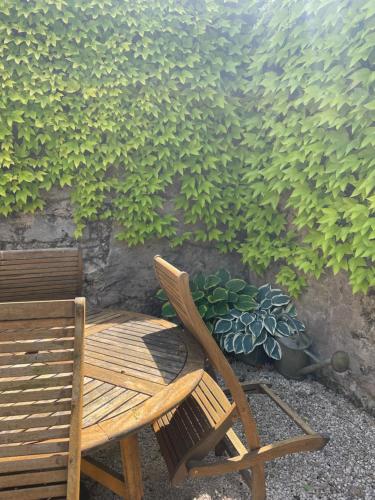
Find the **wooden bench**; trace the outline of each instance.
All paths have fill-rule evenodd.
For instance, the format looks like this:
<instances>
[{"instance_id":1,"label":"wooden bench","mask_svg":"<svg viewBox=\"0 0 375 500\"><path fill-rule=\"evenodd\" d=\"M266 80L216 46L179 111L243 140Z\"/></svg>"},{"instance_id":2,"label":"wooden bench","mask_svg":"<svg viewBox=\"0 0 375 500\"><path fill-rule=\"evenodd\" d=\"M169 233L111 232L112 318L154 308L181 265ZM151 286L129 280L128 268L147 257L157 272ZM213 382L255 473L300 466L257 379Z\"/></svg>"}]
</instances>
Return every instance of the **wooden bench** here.
<instances>
[{"instance_id":1,"label":"wooden bench","mask_svg":"<svg viewBox=\"0 0 375 500\"><path fill-rule=\"evenodd\" d=\"M154 260L156 275L169 300L186 329L186 335L192 334L202 347L214 372L219 373L229 390L233 403L229 401L225 393L207 372L201 382L183 403L154 422L153 427L163 456L168 468L172 484L177 484L187 477L210 476L239 471L251 489L253 500L264 500L266 496L264 462L287 454L304 451L318 450L324 447L328 440L327 436L319 435L265 384L251 384L251 388L270 397L306 434L294 437L265 446L261 446L254 417L249 406L246 395L231 367L204 323L195 305L190 292L188 274L180 271L157 255ZM246 447L232 429L233 422L237 418L241 421L246 439ZM204 461L209 452L215 450L230 456L210 462Z\"/></svg>"},{"instance_id":2,"label":"wooden bench","mask_svg":"<svg viewBox=\"0 0 375 500\"><path fill-rule=\"evenodd\" d=\"M14 302L18 301L72 299L82 295L83 276L81 251L76 248L59 248L55 249L20 250L10 251L0 251L0 302Z\"/></svg>"}]
</instances>

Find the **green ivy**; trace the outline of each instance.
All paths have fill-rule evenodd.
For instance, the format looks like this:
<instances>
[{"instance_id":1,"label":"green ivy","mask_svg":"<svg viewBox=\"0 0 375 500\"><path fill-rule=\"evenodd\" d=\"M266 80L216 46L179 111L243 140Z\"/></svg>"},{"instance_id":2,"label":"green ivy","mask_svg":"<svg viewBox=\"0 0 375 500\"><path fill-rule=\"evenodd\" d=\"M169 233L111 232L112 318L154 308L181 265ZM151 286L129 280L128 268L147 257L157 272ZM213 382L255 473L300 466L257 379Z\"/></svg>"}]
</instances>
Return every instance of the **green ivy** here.
<instances>
[{"instance_id":1,"label":"green ivy","mask_svg":"<svg viewBox=\"0 0 375 500\"><path fill-rule=\"evenodd\" d=\"M239 251L244 262L260 273L275 262L281 266L277 281L296 294L304 283L304 274L319 277L325 267L347 271L354 291L365 291L375 283L375 132L375 1L369 0L73 0L1 0L0 5L0 215L44 209L44 193L54 186L71 186L78 237L88 220L115 219L121 226L118 237L133 246L153 237L168 237L174 246L188 240L213 242L221 251Z\"/></svg>"}]
</instances>

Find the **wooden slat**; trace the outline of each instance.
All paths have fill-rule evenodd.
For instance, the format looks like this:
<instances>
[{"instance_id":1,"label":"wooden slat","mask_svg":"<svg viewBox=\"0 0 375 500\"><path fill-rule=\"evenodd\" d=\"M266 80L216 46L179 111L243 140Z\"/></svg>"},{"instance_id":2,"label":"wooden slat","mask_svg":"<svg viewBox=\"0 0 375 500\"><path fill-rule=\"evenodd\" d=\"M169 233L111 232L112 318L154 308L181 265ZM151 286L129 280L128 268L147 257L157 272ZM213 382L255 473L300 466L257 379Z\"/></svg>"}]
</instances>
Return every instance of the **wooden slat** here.
<instances>
[{"instance_id":1,"label":"wooden slat","mask_svg":"<svg viewBox=\"0 0 375 500\"><path fill-rule=\"evenodd\" d=\"M23 331L17 330L6 330L0 331L0 342L26 340L36 340L56 338L61 338L74 337L74 329L71 325L71 327L59 328L52 328L48 330L44 329L32 329Z\"/></svg>"},{"instance_id":2,"label":"wooden slat","mask_svg":"<svg viewBox=\"0 0 375 500\"><path fill-rule=\"evenodd\" d=\"M117 408L116 403L116 399L121 393L127 391L120 387L113 387L113 388L96 400L84 406L84 416L83 425L87 425L88 421L93 422L98 422L104 417L109 414L112 410Z\"/></svg>"},{"instance_id":3,"label":"wooden slat","mask_svg":"<svg viewBox=\"0 0 375 500\"><path fill-rule=\"evenodd\" d=\"M51 273L58 269L59 270L71 269L76 271L78 268L78 263L73 263L69 261L62 260L46 261L43 262L34 260L28 261L24 261L18 260L17 263L12 263L8 261L5 265L4 261L1 267L1 275L14 274L26 274L29 270L34 271L32 270L48 269Z\"/></svg>"},{"instance_id":4,"label":"wooden slat","mask_svg":"<svg viewBox=\"0 0 375 500\"><path fill-rule=\"evenodd\" d=\"M220 407L217 412L224 411L230 411L231 405L224 392L212 378L204 376L200 385L200 387L208 394L212 394L208 396L214 403L215 400Z\"/></svg>"},{"instance_id":5,"label":"wooden slat","mask_svg":"<svg viewBox=\"0 0 375 500\"><path fill-rule=\"evenodd\" d=\"M9 303L0 303L0 321L13 321L26 319L27 320L37 319L41 318L45 319L54 318L72 318L74 315L74 303L70 300L64 300L60 301L45 301L36 303L24 302L17 302L16 308L13 302Z\"/></svg>"},{"instance_id":6,"label":"wooden slat","mask_svg":"<svg viewBox=\"0 0 375 500\"><path fill-rule=\"evenodd\" d=\"M8 419L0 419L0 430L10 430L30 428L49 427L49 426L66 425L70 423L70 414L66 413L64 414L54 415L39 417L32 416L34 417L15 419L16 418Z\"/></svg>"},{"instance_id":7,"label":"wooden slat","mask_svg":"<svg viewBox=\"0 0 375 500\"><path fill-rule=\"evenodd\" d=\"M11 403L16 403L26 401L32 401L49 400L63 398L70 398L71 396L72 390L69 386L68 388L51 388L53 389L48 388L40 390L34 390L6 392L0 393L0 404Z\"/></svg>"},{"instance_id":8,"label":"wooden slat","mask_svg":"<svg viewBox=\"0 0 375 500\"><path fill-rule=\"evenodd\" d=\"M124 352L120 354L112 350L110 354L114 361L118 359L123 361L121 362L127 362L127 361L146 365L152 367L157 368L161 365L164 371L170 373L175 374L179 373L185 363L181 360L180 362L168 361L168 363L161 363L156 360L152 355L140 354L134 351ZM86 352L89 352L97 354L103 355L103 350L95 345L95 344L89 341L86 345Z\"/></svg>"},{"instance_id":9,"label":"wooden slat","mask_svg":"<svg viewBox=\"0 0 375 500\"><path fill-rule=\"evenodd\" d=\"M32 431L6 432L8 433L0 432L0 445L14 443L28 442L35 441L41 441L49 439L68 438L69 436L69 427L68 426L61 428L45 428L41 430L36 431ZM1 430L1 424L0 427ZM1 471L1 465L0 468Z\"/></svg>"},{"instance_id":10,"label":"wooden slat","mask_svg":"<svg viewBox=\"0 0 375 500\"><path fill-rule=\"evenodd\" d=\"M66 441L56 442L50 442L30 444L25 444L6 446L0 446L0 457L13 457L31 455L35 455L49 453L56 453L67 452L69 449L69 443L67 439Z\"/></svg>"},{"instance_id":11,"label":"wooden slat","mask_svg":"<svg viewBox=\"0 0 375 500\"><path fill-rule=\"evenodd\" d=\"M72 375L60 374L54 376L44 377L25 377L17 379L12 378L11 385L9 381L5 381L0 379L0 391L9 390L10 386L13 390L24 390L40 388L49 387L59 387L63 386L70 385L72 380Z\"/></svg>"},{"instance_id":12,"label":"wooden slat","mask_svg":"<svg viewBox=\"0 0 375 500\"><path fill-rule=\"evenodd\" d=\"M33 354L20 354L16 353L11 355L2 355L0 352L0 367L6 365L12 365L38 363L40 363L70 361L72 360L72 352L69 350L62 351L40 352ZM38 344L34 344L34 350L36 346L39 350Z\"/></svg>"},{"instance_id":13,"label":"wooden slat","mask_svg":"<svg viewBox=\"0 0 375 500\"><path fill-rule=\"evenodd\" d=\"M109 350L119 355L120 357L127 354L142 359L154 359L156 363L162 363L168 366L170 361L183 364L186 357L186 353L178 355L176 355L171 352L154 351L143 347L139 344L133 345L130 341L124 344L119 342L109 340L106 338L99 338L97 337L93 338L89 337L88 340L87 345L97 348L102 352L106 352Z\"/></svg>"},{"instance_id":14,"label":"wooden slat","mask_svg":"<svg viewBox=\"0 0 375 500\"><path fill-rule=\"evenodd\" d=\"M24 320L12 321L10 326L9 321L0 321L0 330L8 329L12 330L16 328L23 329L33 329L47 327L53 328L54 327L65 327L74 325L73 318L55 318L53 319L42 319Z\"/></svg>"},{"instance_id":15,"label":"wooden slat","mask_svg":"<svg viewBox=\"0 0 375 500\"><path fill-rule=\"evenodd\" d=\"M0 488L8 488L16 486L21 486L37 484L44 484L62 482L66 481L67 477L67 469L61 469L59 470L54 470L39 472L29 472L21 474L13 475L0 475ZM1 498L1 491L0 496Z\"/></svg>"},{"instance_id":16,"label":"wooden slat","mask_svg":"<svg viewBox=\"0 0 375 500\"><path fill-rule=\"evenodd\" d=\"M166 382L174 379L176 377L169 374L165 376L161 375L157 375L151 372L151 369L147 371L142 371L138 369L134 369L129 366L129 363L126 364L126 367L122 367L110 362L97 359L87 354L85 358L87 363L93 365L112 371L126 375L131 375L137 378L162 384L166 384Z\"/></svg>"},{"instance_id":17,"label":"wooden slat","mask_svg":"<svg viewBox=\"0 0 375 500\"><path fill-rule=\"evenodd\" d=\"M29 415L41 413L50 413L62 411L67 411L71 409L71 401L70 399L66 401L62 400L50 402L36 402L25 404L17 404L6 406L0 406L0 416L7 417L5 416L25 415ZM1 423L0 428L1 430Z\"/></svg>"},{"instance_id":18,"label":"wooden slat","mask_svg":"<svg viewBox=\"0 0 375 500\"><path fill-rule=\"evenodd\" d=\"M83 403L90 400L90 394L98 387L103 386L107 386L112 387L112 385L106 383L100 380L96 380L88 378L89 377L84 377L84 390ZM94 394L94 398L96 397Z\"/></svg>"},{"instance_id":19,"label":"wooden slat","mask_svg":"<svg viewBox=\"0 0 375 500\"><path fill-rule=\"evenodd\" d=\"M33 301L35 296L40 296L38 300L42 301L48 298L53 295L53 296L57 295L57 300L60 293L62 295L71 293L75 290L75 286L71 286L63 282L60 283L48 283L41 285L30 286L24 283L20 289L16 287L12 290L6 291L2 291L1 296L1 302L10 302L14 300L15 293L17 296L17 300L21 301L28 300L32 299ZM64 295L63 299L66 297Z\"/></svg>"},{"instance_id":20,"label":"wooden slat","mask_svg":"<svg viewBox=\"0 0 375 500\"><path fill-rule=\"evenodd\" d=\"M0 353L23 352L35 352L35 350L42 351L50 350L67 349L72 349L74 345L74 340L70 338L66 338L58 339L36 341L30 342L1 342L1 334L0 336Z\"/></svg>"},{"instance_id":21,"label":"wooden slat","mask_svg":"<svg viewBox=\"0 0 375 500\"><path fill-rule=\"evenodd\" d=\"M42 498L61 497L66 497L67 488L66 484L57 485L41 486L37 487L27 488L23 488L17 489L17 494L19 499L26 500L38 500ZM1 500L15 500L15 493L13 490L1 491Z\"/></svg>"},{"instance_id":22,"label":"wooden slat","mask_svg":"<svg viewBox=\"0 0 375 500\"><path fill-rule=\"evenodd\" d=\"M110 349L114 348L119 353L125 350L135 351L139 353L145 353L145 355L150 355L156 359L156 358L168 360L173 360L183 362L186 358L186 351L181 349L180 353L176 350L169 350L160 348L148 347L141 342L128 338L124 335L122 340L114 340L107 336L105 331L100 337L96 333L95 337L91 336L88 338L89 343L96 342L98 346L104 349ZM111 347L103 346L99 344L106 344Z\"/></svg>"},{"instance_id":23,"label":"wooden slat","mask_svg":"<svg viewBox=\"0 0 375 500\"><path fill-rule=\"evenodd\" d=\"M85 336L90 336L94 334L110 328L118 324L131 318L137 317L140 313L132 313L127 311L123 311L117 312L117 314L113 312L109 313L102 317L101 313L100 315L95 315L93 319L90 319L90 323L86 328Z\"/></svg>"},{"instance_id":24,"label":"wooden slat","mask_svg":"<svg viewBox=\"0 0 375 500\"><path fill-rule=\"evenodd\" d=\"M129 356L125 356L122 358L118 356L112 355L112 353L108 353L98 352L99 351L88 348L86 350L86 355L92 359L96 359L108 362L112 364L121 368L132 368L138 371L144 372L165 377L170 377L175 378L181 369L183 364L177 365L175 369L164 370L163 368L159 368L157 363L143 362L142 359L136 358Z\"/></svg>"},{"instance_id":25,"label":"wooden slat","mask_svg":"<svg viewBox=\"0 0 375 500\"><path fill-rule=\"evenodd\" d=\"M0 458L0 469L2 474L19 472L32 471L36 470L39 471L56 468L66 467L68 463L68 456L65 452L65 454L53 455L46 455L34 457L22 458L18 460L9 460L6 458Z\"/></svg>"},{"instance_id":26,"label":"wooden slat","mask_svg":"<svg viewBox=\"0 0 375 500\"><path fill-rule=\"evenodd\" d=\"M69 257L71 258L77 256L79 251L77 248L72 248L62 247L64 248L46 249L41 249L19 250L10 250L0 251L0 263L7 260L28 259L43 259L51 257L53 258L64 257Z\"/></svg>"},{"instance_id":27,"label":"wooden slat","mask_svg":"<svg viewBox=\"0 0 375 500\"><path fill-rule=\"evenodd\" d=\"M2 271L2 267L0 267L0 282L2 287L6 285L6 283L16 283L18 280L25 283L29 283L34 284L39 282L43 283L46 281L52 281L52 274L59 282L66 277L69 280L76 281L78 274L78 268L65 269L60 272L58 268L53 270L49 269L36 269L30 270L26 275L25 272L16 273L12 273L8 272L3 274Z\"/></svg>"},{"instance_id":28,"label":"wooden slat","mask_svg":"<svg viewBox=\"0 0 375 500\"><path fill-rule=\"evenodd\" d=\"M161 384L145 380L141 380L130 375L126 374L117 373L95 365L91 365L85 361L84 371L85 375L116 385L150 395L156 394L166 384Z\"/></svg>"},{"instance_id":29,"label":"wooden slat","mask_svg":"<svg viewBox=\"0 0 375 500\"><path fill-rule=\"evenodd\" d=\"M54 364L28 365L23 365L15 367L4 368L0 367L0 377L16 377L29 376L27 375L33 376L49 374L66 373L72 372L73 368L73 364L70 362Z\"/></svg>"},{"instance_id":30,"label":"wooden slat","mask_svg":"<svg viewBox=\"0 0 375 500\"><path fill-rule=\"evenodd\" d=\"M85 392L83 399L84 409L86 415L88 410L88 409L91 403L96 401L102 396L106 394L110 391L115 387L114 385L103 382L98 381L99 385L93 390L87 393Z\"/></svg>"},{"instance_id":31,"label":"wooden slat","mask_svg":"<svg viewBox=\"0 0 375 500\"><path fill-rule=\"evenodd\" d=\"M121 415L129 410L134 410L134 408L140 405L149 399L149 396L145 394L137 394L128 400L123 404L113 411L105 416L101 421L113 418L113 417Z\"/></svg>"},{"instance_id":32,"label":"wooden slat","mask_svg":"<svg viewBox=\"0 0 375 500\"><path fill-rule=\"evenodd\" d=\"M99 422L109 416L110 416L119 411L124 411L124 408L129 408L130 406L125 407L125 403L127 403L133 398L137 396L136 392L121 388L117 388L116 387L117 391L112 393L113 398L110 405L105 405L95 409L89 416L90 420L95 422ZM133 401L134 405L139 404L135 401ZM142 400L144 400L143 397L145 395L142 395Z\"/></svg>"},{"instance_id":33,"label":"wooden slat","mask_svg":"<svg viewBox=\"0 0 375 500\"><path fill-rule=\"evenodd\" d=\"M146 331L133 329L131 325L125 327L125 325L116 325L109 328L106 332L107 334L118 338L124 338L124 334L129 337L130 337L136 341L141 341L143 344L159 346L163 347L164 349L169 348L175 348L179 349L181 346L180 340L172 337L168 336L169 331L167 330L157 331L157 330L145 332Z\"/></svg>"}]
</instances>

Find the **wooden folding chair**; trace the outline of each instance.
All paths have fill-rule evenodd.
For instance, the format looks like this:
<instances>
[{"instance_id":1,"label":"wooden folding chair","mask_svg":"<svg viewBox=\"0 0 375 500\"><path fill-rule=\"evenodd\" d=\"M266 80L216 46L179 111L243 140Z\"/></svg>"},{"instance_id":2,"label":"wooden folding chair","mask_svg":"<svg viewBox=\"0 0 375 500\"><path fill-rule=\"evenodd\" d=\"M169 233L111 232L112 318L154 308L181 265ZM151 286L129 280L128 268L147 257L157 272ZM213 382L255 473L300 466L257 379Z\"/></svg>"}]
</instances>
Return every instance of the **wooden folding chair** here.
<instances>
[{"instance_id":1,"label":"wooden folding chair","mask_svg":"<svg viewBox=\"0 0 375 500\"><path fill-rule=\"evenodd\" d=\"M26 500L61 497L71 500L78 500L80 474L83 371L83 343L85 316L85 298L78 298L74 300L0 303L0 500Z\"/></svg>"},{"instance_id":2,"label":"wooden folding chair","mask_svg":"<svg viewBox=\"0 0 375 500\"><path fill-rule=\"evenodd\" d=\"M191 333L203 348L212 367L223 379L233 399L233 404L229 401L223 391L209 374L205 373L198 387L181 405L154 422L153 427L169 471L172 484L177 484L187 477L213 476L238 471L251 489L253 500L263 500L266 496L264 462L295 452L323 449L329 438L316 433L284 402L265 384L252 384L254 389L269 396L306 434L261 447L255 420L242 387L229 364L204 323L195 305L190 292L188 274L180 271L157 255L154 260L156 274L162 287L187 331ZM243 425L247 443L246 448L232 429L233 422L238 417ZM212 463L202 460L215 448L227 453L229 457L217 459Z\"/></svg>"},{"instance_id":3,"label":"wooden folding chair","mask_svg":"<svg viewBox=\"0 0 375 500\"><path fill-rule=\"evenodd\" d=\"M36 300L42 300L73 299L82 295L83 272L82 267L82 257L80 249L74 248L58 248L56 249L22 250L8 251L0 251L0 302L8 302Z\"/></svg>"}]
</instances>

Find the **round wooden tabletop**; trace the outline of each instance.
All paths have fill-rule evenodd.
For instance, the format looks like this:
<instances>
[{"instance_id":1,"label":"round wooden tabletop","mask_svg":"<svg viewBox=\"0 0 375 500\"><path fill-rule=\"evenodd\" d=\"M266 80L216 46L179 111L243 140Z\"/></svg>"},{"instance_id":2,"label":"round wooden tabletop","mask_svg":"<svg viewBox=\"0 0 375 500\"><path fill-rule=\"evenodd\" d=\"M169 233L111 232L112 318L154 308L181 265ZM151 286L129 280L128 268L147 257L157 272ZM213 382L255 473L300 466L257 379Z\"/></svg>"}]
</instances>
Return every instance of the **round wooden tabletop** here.
<instances>
[{"instance_id":1,"label":"round wooden tabletop","mask_svg":"<svg viewBox=\"0 0 375 500\"><path fill-rule=\"evenodd\" d=\"M84 379L82 450L86 451L114 439L122 438L149 424L177 405L191 393L200 381L203 374L204 358L202 351L191 335L184 333L182 329L167 321L138 313L112 309L89 315L86 324Z\"/></svg>"}]
</instances>

